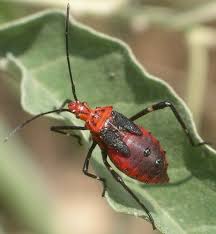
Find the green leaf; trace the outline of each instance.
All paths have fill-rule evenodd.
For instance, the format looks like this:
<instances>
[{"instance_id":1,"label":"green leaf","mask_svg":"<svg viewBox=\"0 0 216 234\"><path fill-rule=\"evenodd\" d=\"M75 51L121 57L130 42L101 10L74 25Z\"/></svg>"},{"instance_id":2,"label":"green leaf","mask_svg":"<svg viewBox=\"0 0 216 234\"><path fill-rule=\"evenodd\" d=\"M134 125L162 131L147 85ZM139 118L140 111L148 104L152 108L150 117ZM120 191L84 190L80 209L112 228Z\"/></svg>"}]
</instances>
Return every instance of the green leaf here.
<instances>
[{"instance_id":1,"label":"green leaf","mask_svg":"<svg viewBox=\"0 0 216 234\"><path fill-rule=\"evenodd\" d=\"M136 122L150 130L160 141L167 153L169 164L169 170L170 184L154 186L140 183L123 175L127 184L138 196L149 209L154 217L158 229L164 233L212 233L216 231L216 202L215 195L216 185L215 181L216 175L216 159L215 151L206 145L196 149L192 147L170 110L164 110L150 114ZM78 96L81 101L88 101L91 106L113 105L115 109L129 116L156 102L167 99L174 103L188 127L196 141L201 141L196 131L189 112L186 106L168 85L144 71L137 62L129 49L121 42L100 34L78 23L73 20L70 29L70 58ZM66 98L71 98L70 86L67 65L65 55L64 30L64 15L57 12L44 12L39 14L26 18L11 25L7 25L0 30L0 54L6 63L5 69L11 73L14 80L19 81L22 77L21 88L22 96L21 101L24 109L33 114L51 110L55 107L59 107ZM144 212L122 188L116 183L103 166L99 149L97 149L94 155L93 165L98 175L107 178L108 190L106 197L111 206L118 211L139 216L145 216ZM64 114L64 120L76 124L80 122L70 114Z\"/></svg>"},{"instance_id":2,"label":"green leaf","mask_svg":"<svg viewBox=\"0 0 216 234\"><path fill-rule=\"evenodd\" d=\"M31 233L52 234L54 233L52 229L51 209L51 205L48 201L48 195L45 191L45 184L42 183L42 178L39 178L38 170L30 159L30 154L26 148L16 139L13 139L16 141L11 140L6 143L1 143L0 172L0 188L1 206L5 209L1 209L1 215L3 215L4 210L7 218L8 216L25 230L31 231ZM5 126L5 122L1 117L0 122L0 131L1 139L8 134L8 130ZM1 229L0 233L2 233Z\"/></svg>"}]
</instances>

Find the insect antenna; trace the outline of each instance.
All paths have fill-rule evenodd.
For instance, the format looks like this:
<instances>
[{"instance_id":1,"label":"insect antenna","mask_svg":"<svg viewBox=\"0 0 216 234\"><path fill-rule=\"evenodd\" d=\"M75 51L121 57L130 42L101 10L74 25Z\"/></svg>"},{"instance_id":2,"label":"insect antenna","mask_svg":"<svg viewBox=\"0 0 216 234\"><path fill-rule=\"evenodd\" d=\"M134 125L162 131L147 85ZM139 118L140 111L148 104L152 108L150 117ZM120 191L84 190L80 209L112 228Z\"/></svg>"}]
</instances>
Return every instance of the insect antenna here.
<instances>
[{"instance_id":1,"label":"insect antenna","mask_svg":"<svg viewBox=\"0 0 216 234\"><path fill-rule=\"evenodd\" d=\"M46 115L53 113L69 112L71 112L67 109L56 109L58 110L54 110L46 112L41 113L27 120L19 125L9 133L9 134L6 138L5 137L3 141L6 142L7 142L9 138L15 134L16 132L20 130L28 124L34 120Z\"/></svg>"},{"instance_id":2,"label":"insect antenna","mask_svg":"<svg viewBox=\"0 0 216 234\"><path fill-rule=\"evenodd\" d=\"M75 100L75 101L79 101L78 100L76 93L75 86L73 79L71 67L70 63L69 48L69 41L68 37L69 33L69 17L70 5L68 2L67 9L65 25L65 43L66 55L68 67L70 79L72 93ZM23 128L34 120L43 116L53 113L70 112L68 109L64 109L60 108L60 109L50 111L42 113L39 114L27 120L19 125L9 133L9 134L5 139L4 137L4 142L7 142L9 138L15 134L15 133Z\"/></svg>"},{"instance_id":3,"label":"insect antenna","mask_svg":"<svg viewBox=\"0 0 216 234\"><path fill-rule=\"evenodd\" d=\"M68 2L67 8L67 12L65 24L65 38L66 50L66 54L68 67L70 79L72 93L75 100L75 101L79 101L78 100L76 93L75 86L73 79L71 67L70 63L69 50L68 36L69 34L69 17L70 5Z\"/></svg>"}]
</instances>

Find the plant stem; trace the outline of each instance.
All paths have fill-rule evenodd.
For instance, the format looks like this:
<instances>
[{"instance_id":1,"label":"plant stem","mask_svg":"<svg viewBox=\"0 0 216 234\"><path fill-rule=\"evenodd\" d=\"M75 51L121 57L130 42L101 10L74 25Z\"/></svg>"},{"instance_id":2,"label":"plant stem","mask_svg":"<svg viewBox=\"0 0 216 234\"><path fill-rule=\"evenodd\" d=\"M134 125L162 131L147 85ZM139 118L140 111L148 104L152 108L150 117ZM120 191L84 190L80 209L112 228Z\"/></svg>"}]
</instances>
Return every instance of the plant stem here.
<instances>
[{"instance_id":1,"label":"plant stem","mask_svg":"<svg viewBox=\"0 0 216 234\"><path fill-rule=\"evenodd\" d=\"M209 60L208 49L211 47L216 45L216 33L213 29L205 27L196 27L186 35L189 53L189 61L187 91L186 97L186 101L191 109L194 116L195 121L198 127L199 127L202 116L206 91L208 71L208 66Z\"/></svg>"}]
</instances>

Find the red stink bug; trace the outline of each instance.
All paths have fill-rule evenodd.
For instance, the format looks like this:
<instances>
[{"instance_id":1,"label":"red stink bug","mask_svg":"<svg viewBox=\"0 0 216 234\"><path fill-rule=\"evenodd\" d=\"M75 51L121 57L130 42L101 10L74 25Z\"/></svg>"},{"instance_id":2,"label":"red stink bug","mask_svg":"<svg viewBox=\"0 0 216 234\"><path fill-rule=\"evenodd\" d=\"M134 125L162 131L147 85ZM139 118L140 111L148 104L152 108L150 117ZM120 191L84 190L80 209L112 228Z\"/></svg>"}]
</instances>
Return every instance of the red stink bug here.
<instances>
[{"instance_id":1,"label":"red stink bug","mask_svg":"<svg viewBox=\"0 0 216 234\"><path fill-rule=\"evenodd\" d=\"M106 189L106 179L93 174L88 171L90 159L93 151L97 145L100 147L104 164L113 177L133 198L142 208L147 214L154 230L156 227L150 212L129 187L124 182L121 177L112 167L107 160L107 156L117 168L128 176L138 181L151 184L167 183L169 180L167 173L168 164L166 159L165 152L159 144L158 140L142 127L136 125L134 121L143 116L151 112L169 107L178 121L192 145L197 146L204 144L205 142L195 143L185 124L173 104L168 101L164 101L154 104L150 107L148 107L134 115L128 118L114 110L112 106L98 107L94 109L91 109L86 102L82 102L78 99L72 74L70 62L68 41L69 19L69 3L67 9L65 33L66 47L66 55L72 92L74 101L68 99L64 101L60 108L39 114L26 121L13 130L9 136L13 135L17 131L37 118L53 113L69 112L85 122L85 126L52 126L51 130L55 132L67 135L70 135L70 131L77 130L89 130L92 136L93 142L87 154L83 167L83 173L90 177L101 181L103 185L103 191L102 196L104 196ZM69 108L63 108L67 104Z\"/></svg>"}]
</instances>

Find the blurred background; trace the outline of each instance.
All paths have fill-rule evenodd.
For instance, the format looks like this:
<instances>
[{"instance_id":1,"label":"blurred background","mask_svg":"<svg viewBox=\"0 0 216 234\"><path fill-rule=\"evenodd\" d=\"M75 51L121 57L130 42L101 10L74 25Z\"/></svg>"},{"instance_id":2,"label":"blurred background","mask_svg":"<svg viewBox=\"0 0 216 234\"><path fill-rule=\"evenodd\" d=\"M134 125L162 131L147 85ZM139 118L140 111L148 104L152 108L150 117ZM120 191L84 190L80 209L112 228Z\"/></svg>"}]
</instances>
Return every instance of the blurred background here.
<instances>
[{"instance_id":1,"label":"blurred background","mask_svg":"<svg viewBox=\"0 0 216 234\"><path fill-rule=\"evenodd\" d=\"M205 0L114 0L107 1L103 0L71 0L71 14L79 21L99 31L118 38L126 42L131 48L136 57L149 73L159 77L169 83L178 94L189 106L192 111L198 130L203 139L209 142L216 143L216 59L216 2ZM101 198L101 185L83 175L81 171L87 147L77 147L77 142L73 139L69 139L61 135L53 134L49 131L49 126L59 124L54 120L45 118L36 122L21 132L19 142L23 150L28 151L28 156L36 166L47 190L50 199L54 205L53 212L58 233L67 234L116 234L159 233L151 231L151 226L142 219L117 213L111 209L105 200ZM45 9L56 8L64 10L68 1L64 0L17 0L11 1L0 1L0 25ZM0 101L1 105L0 114L1 124L8 127L7 131L31 116L21 110L19 97L5 81L6 75L0 71ZM20 226L15 218L7 213L7 208L2 208L0 222L3 228L2 233L28 233Z\"/></svg>"}]
</instances>

